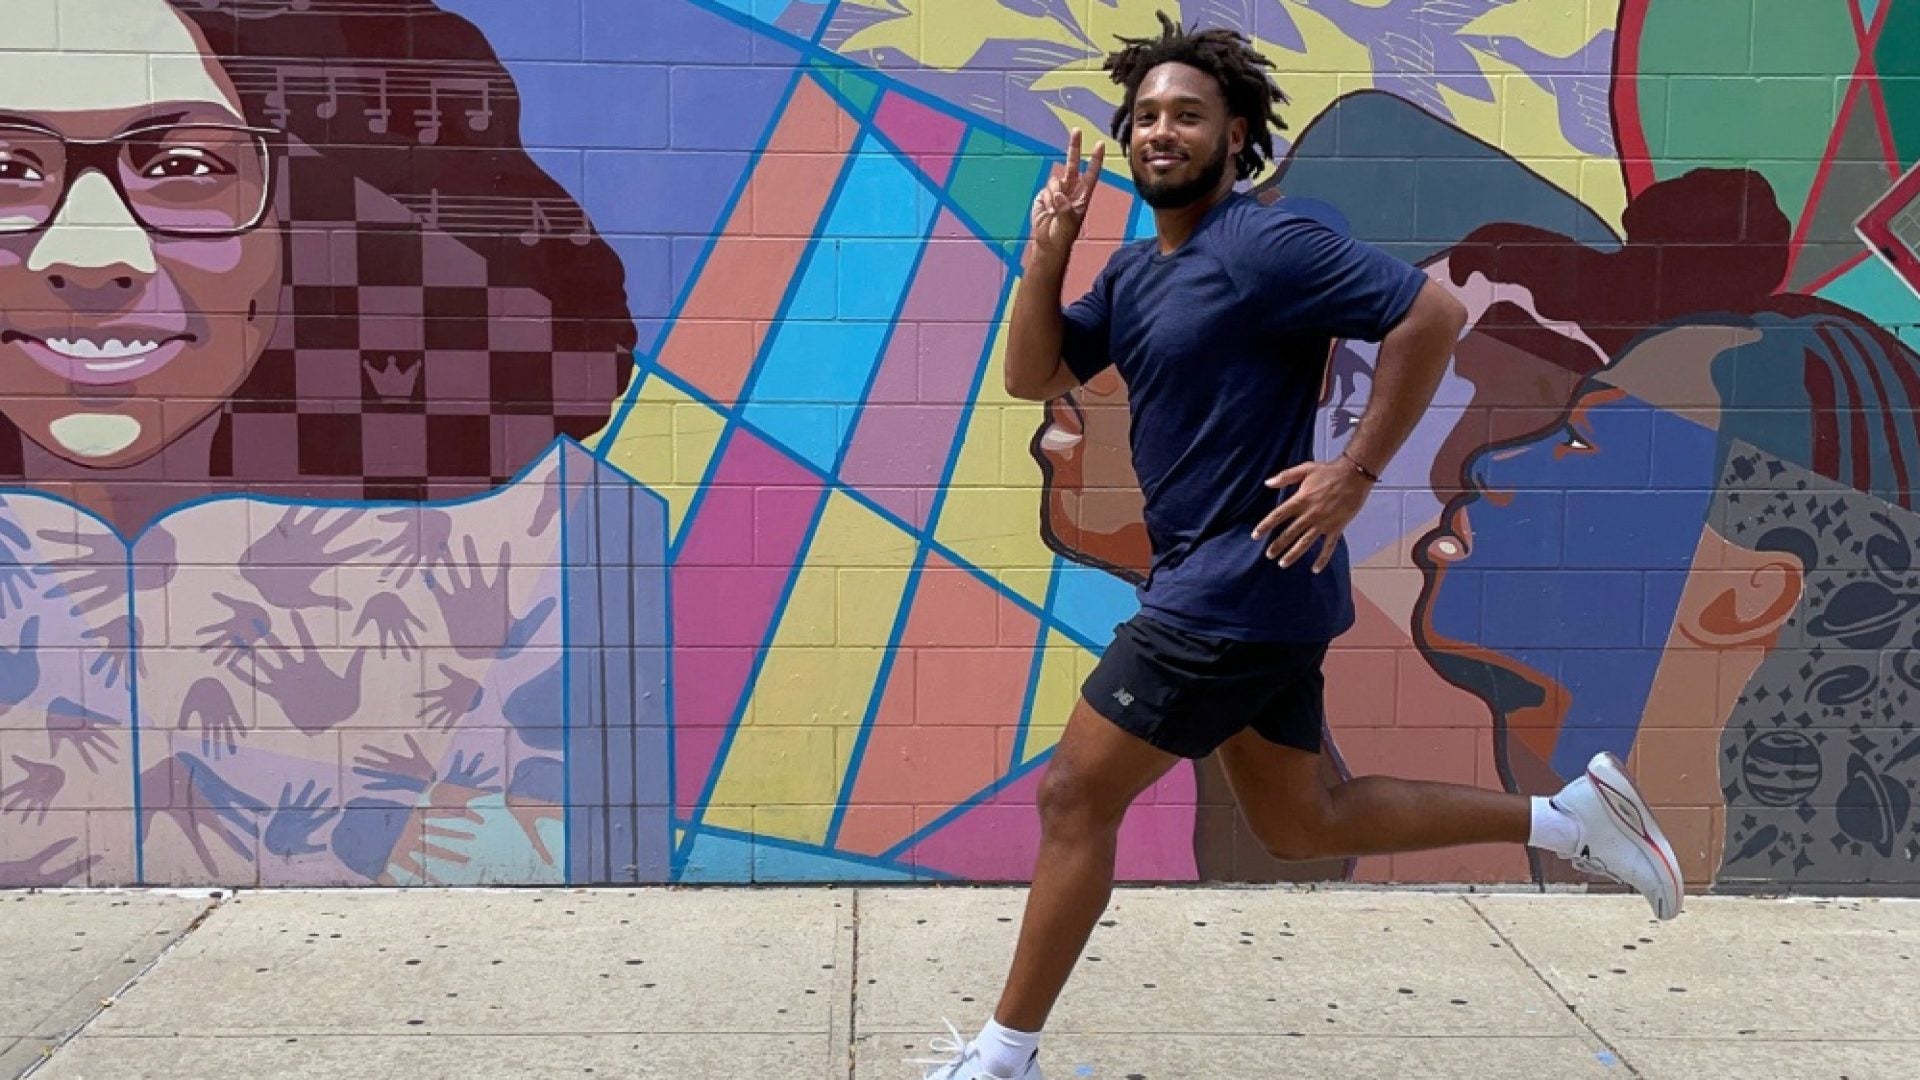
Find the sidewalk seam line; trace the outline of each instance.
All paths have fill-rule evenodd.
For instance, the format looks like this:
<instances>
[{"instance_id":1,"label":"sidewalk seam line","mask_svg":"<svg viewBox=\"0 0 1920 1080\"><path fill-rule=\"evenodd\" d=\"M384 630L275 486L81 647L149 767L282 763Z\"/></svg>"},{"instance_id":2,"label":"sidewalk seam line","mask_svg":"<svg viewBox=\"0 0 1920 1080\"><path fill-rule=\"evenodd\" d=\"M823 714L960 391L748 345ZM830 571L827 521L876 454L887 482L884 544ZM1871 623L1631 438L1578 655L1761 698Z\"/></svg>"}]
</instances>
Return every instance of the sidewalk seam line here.
<instances>
[{"instance_id":1,"label":"sidewalk seam line","mask_svg":"<svg viewBox=\"0 0 1920 1080\"><path fill-rule=\"evenodd\" d=\"M1461 901L1505 944L1509 951L1521 961L1528 971L1560 1001L1581 1026L1617 1060L1630 1076L1637 1077L1643 1076L1622 1051L1606 1038L1551 981L1547 979L1534 962L1523 953L1509 935L1502 931L1470 897L1462 896Z\"/></svg>"},{"instance_id":2,"label":"sidewalk seam line","mask_svg":"<svg viewBox=\"0 0 1920 1080\"><path fill-rule=\"evenodd\" d=\"M857 1024L859 989L859 940L861 916L860 905L862 890L856 889L851 892L851 934L849 968L847 1070L847 1080L855 1080L858 1059L857 1048Z\"/></svg>"},{"instance_id":3,"label":"sidewalk seam line","mask_svg":"<svg viewBox=\"0 0 1920 1080\"><path fill-rule=\"evenodd\" d=\"M88 1015L44 1050L38 1058L17 1076L16 1080L27 1080L54 1059L65 1046L82 1035L87 1028L123 997L167 956L184 942L217 910L224 906L237 891L223 888L218 894L208 898L213 901L197 915L166 945L146 964L142 966L113 993L96 1005Z\"/></svg>"}]
</instances>

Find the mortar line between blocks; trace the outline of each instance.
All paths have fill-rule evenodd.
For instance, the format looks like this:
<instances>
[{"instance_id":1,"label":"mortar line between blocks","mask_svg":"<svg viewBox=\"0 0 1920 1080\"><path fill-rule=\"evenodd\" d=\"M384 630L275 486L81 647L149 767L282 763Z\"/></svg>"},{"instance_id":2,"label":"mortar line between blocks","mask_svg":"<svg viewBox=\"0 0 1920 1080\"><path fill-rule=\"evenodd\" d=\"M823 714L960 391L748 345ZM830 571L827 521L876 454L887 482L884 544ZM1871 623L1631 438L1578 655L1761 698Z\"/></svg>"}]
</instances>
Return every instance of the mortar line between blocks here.
<instances>
[{"instance_id":1,"label":"mortar line between blocks","mask_svg":"<svg viewBox=\"0 0 1920 1080\"><path fill-rule=\"evenodd\" d=\"M1535 963L1520 950L1516 942L1488 917L1471 897L1463 896L1459 899L1504 943L1507 948L1550 993L1563 1004L1576 1021L1617 1060L1630 1076L1637 1077L1643 1076L1621 1050L1608 1040L1544 974Z\"/></svg>"},{"instance_id":2,"label":"mortar line between blocks","mask_svg":"<svg viewBox=\"0 0 1920 1080\"><path fill-rule=\"evenodd\" d=\"M102 1015L193 934L216 911L223 907L236 894L236 890L223 889L208 899L212 901L147 963L139 968L110 995L102 999L79 1023L63 1034L18 1076L16 1080L26 1080L52 1061L63 1048L81 1035Z\"/></svg>"}]
</instances>

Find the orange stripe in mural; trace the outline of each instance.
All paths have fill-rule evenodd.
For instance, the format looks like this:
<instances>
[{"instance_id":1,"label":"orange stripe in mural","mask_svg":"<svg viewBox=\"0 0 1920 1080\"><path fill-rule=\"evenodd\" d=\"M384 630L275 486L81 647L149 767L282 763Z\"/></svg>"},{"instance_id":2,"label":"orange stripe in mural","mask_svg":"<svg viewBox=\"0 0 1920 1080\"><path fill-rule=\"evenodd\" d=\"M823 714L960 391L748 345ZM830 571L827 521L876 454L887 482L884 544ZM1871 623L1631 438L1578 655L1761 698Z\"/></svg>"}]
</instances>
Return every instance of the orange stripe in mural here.
<instances>
[{"instance_id":1,"label":"orange stripe in mural","mask_svg":"<svg viewBox=\"0 0 1920 1080\"><path fill-rule=\"evenodd\" d=\"M737 204L661 350L660 363L720 403L735 404L765 334L757 329L772 321L818 222L859 127L810 79L802 78L773 136L755 164L748 187Z\"/></svg>"}]
</instances>

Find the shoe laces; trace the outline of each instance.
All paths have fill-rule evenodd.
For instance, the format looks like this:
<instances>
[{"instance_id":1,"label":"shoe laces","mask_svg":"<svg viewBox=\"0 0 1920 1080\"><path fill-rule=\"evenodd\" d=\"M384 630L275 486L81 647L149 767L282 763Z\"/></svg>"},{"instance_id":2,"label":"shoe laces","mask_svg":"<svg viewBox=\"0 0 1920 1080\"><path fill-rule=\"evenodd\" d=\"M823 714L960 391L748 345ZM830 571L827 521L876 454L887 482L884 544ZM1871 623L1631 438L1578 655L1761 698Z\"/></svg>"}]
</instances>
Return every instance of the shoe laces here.
<instances>
[{"instance_id":1,"label":"shoe laces","mask_svg":"<svg viewBox=\"0 0 1920 1080\"><path fill-rule=\"evenodd\" d=\"M907 1063L925 1067L930 1066L937 1070L923 1073L923 1080L935 1080L939 1077L957 1075L958 1066L963 1064L973 1055L968 1043L951 1021L942 1018L949 1034L945 1036L935 1036L929 1040L928 1050L943 1057L906 1059Z\"/></svg>"},{"instance_id":2,"label":"shoe laces","mask_svg":"<svg viewBox=\"0 0 1920 1080\"><path fill-rule=\"evenodd\" d=\"M1592 875L1601 876L1617 881L1623 880L1609 868L1605 862L1591 854L1589 849L1583 849L1583 855L1569 859L1572 866L1578 871Z\"/></svg>"}]
</instances>

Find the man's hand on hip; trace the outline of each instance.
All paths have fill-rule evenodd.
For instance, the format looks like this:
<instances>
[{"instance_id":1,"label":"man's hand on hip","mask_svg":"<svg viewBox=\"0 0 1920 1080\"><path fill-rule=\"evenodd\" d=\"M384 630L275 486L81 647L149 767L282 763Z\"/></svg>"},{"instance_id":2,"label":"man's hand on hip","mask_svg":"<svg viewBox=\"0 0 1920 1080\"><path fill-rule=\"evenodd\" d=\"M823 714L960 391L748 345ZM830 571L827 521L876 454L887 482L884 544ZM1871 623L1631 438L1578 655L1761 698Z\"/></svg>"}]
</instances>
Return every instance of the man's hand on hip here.
<instances>
[{"instance_id":1,"label":"man's hand on hip","mask_svg":"<svg viewBox=\"0 0 1920 1080\"><path fill-rule=\"evenodd\" d=\"M1297 485L1297 490L1255 527L1252 536L1257 540L1273 535L1265 554L1286 568L1305 556L1317 540L1321 546L1313 566L1314 574L1323 571L1332 558L1342 534L1364 504L1374 482L1344 455L1331 461L1303 463L1266 480L1266 486L1278 489Z\"/></svg>"}]
</instances>

